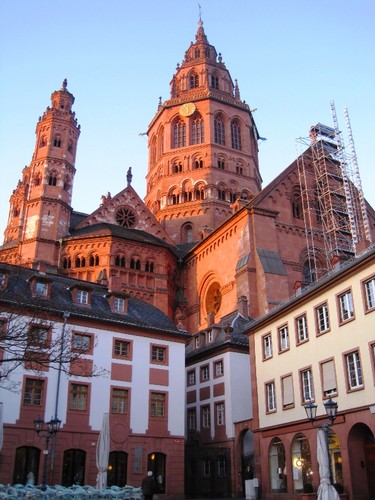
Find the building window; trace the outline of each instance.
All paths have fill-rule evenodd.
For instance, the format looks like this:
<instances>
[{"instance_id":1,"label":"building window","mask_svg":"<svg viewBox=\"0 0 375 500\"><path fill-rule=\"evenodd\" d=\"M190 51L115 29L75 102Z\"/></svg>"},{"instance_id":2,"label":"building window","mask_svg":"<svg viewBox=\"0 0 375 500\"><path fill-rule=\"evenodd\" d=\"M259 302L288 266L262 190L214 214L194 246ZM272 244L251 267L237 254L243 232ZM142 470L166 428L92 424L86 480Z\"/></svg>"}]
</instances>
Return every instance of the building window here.
<instances>
[{"instance_id":1,"label":"building window","mask_svg":"<svg viewBox=\"0 0 375 500\"><path fill-rule=\"evenodd\" d=\"M89 260L89 266L93 267L94 266L98 266L99 264L99 256L97 255L91 254Z\"/></svg>"},{"instance_id":2,"label":"building window","mask_svg":"<svg viewBox=\"0 0 375 500\"><path fill-rule=\"evenodd\" d=\"M217 403L216 406L216 420L217 426L224 426L225 424L225 410L224 403Z\"/></svg>"},{"instance_id":3,"label":"building window","mask_svg":"<svg viewBox=\"0 0 375 500\"><path fill-rule=\"evenodd\" d=\"M195 88L199 86L199 78L197 74L193 72L193 73L190 74L190 79L189 77L190 84L190 88ZM198 56L197 56L195 57L200 57Z\"/></svg>"},{"instance_id":4,"label":"building window","mask_svg":"<svg viewBox=\"0 0 375 500\"><path fill-rule=\"evenodd\" d=\"M211 475L211 463L210 459L206 458L203 461L203 477L210 477Z\"/></svg>"},{"instance_id":5,"label":"building window","mask_svg":"<svg viewBox=\"0 0 375 500\"><path fill-rule=\"evenodd\" d=\"M125 269L125 257L121 255L117 255L115 259L115 266L120 267L124 267Z\"/></svg>"},{"instance_id":6,"label":"building window","mask_svg":"<svg viewBox=\"0 0 375 500\"><path fill-rule=\"evenodd\" d=\"M297 219L303 219L302 202L301 194L298 189L298 191L295 191L292 195L292 213L293 217Z\"/></svg>"},{"instance_id":7,"label":"building window","mask_svg":"<svg viewBox=\"0 0 375 500\"><path fill-rule=\"evenodd\" d=\"M48 180L48 185L52 186L56 186L57 184L57 177L55 172L54 172L50 174Z\"/></svg>"},{"instance_id":8,"label":"building window","mask_svg":"<svg viewBox=\"0 0 375 500\"><path fill-rule=\"evenodd\" d=\"M357 389L363 387L362 371L361 366L360 359L358 350L346 355L347 377L349 390Z\"/></svg>"},{"instance_id":9,"label":"building window","mask_svg":"<svg viewBox=\"0 0 375 500\"><path fill-rule=\"evenodd\" d=\"M231 136L232 148L237 150L241 150L242 149L241 140L241 131L239 123L237 120L233 120L231 124Z\"/></svg>"},{"instance_id":10,"label":"building window","mask_svg":"<svg viewBox=\"0 0 375 500\"><path fill-rule=\"evenodd\" d=\"M35 284L35 294L41 297L47 297L48 295L48 283L44 282L36 281Z\"/></svg>"},{"instance_id":11,"label":"building window","mask_svg":"<svg viewBox=\"0 0 375 500\"><path fill-rule=\"evenodd\" d=\"M165 415L165 394L152 392L151 395L151 416L154 417L164 417Z\"/></svg>"},{"instance_id":12,"label":"building window","mask_svg":"<svg viewBox=\"0 0 375 500\"><path fill-rule=\"evenodd\" d=\"M369 280L364 282L365 297L366 303L366 312L375 308L375 278L373 278Z\"/></svg>"},{"instance_id":13,"label":"building window","mask_svg":"<svg viewBox=\"0 0 375 500\"><path fill-rule=\"evenodd\" d=\"M174 148L178 148L186 146L186 126L184 122L180 120L174 124L173 129L173 146Z\"/></svg>"},{"instance_id":14,"label":"building window","mask_svg":"<svg viewBox=\"0 0 375 500\"><path fill-rule=\"evenodd\" d=\"M91 336L82 334L75 333L73 336L73 349L77 351L86 352L91 350Z\"/></svg>"},{"instance_id":15,"label":"building window","mask_svg":"<svg viewBox=\"0 0 375 500\"><path fill-rule=\"evenodd\" d=\"M297 342L297 344L299 344L308 340L308 336L307 321L306 315L304 314L296 319Z\"/></svg>"},{"instance_id":16,"label":"building window","mask_svg":"<svg viewBox=\"0 0 375 500\"><path fill-rule=\"evenodd\" d=\"M166 347L158 346L152 346L151 357L152 362L163 363L167 362L167 351Z\"/></svg>"},{"instance_id":17,"label":"building window","mask_svg":"<svg viewBox=\"0 0 375 500\"><path fill-rule=\"evenodd\" d=\"M87 305L89 296L88 292L84 290L77 290L76 301L77 303Z\"/></svg>"},{"instance_id":18,"label":"building window","mask_svg":"<svg viewBox=\"0 0 375 500\"><path fill-rule=\"evenodd\" d=\"M223 375L224 373L224 365L223 360L221 360L214 363L215 377L219 377Z\"/></svg>"},{"instance_id":19,"label":"building window","mask_svg":"<svg viewBox=\"0 0 375 500\"><path fill-rule=\"evenodd\" d=\"M154 262L150 261L147 261L145 265L145 271L148 272L153 273L154 271Z\"/></svg>"},{"instance_id":20,"label":"building window","mask_svg":"<svg viewBox=\"0 0 375 500\"><path fill-rule=\"evenodd\" d=\"M285 450L284 446L281 440L277 437L274 437L270 445L269 452L269 460L270 482L271 491L274 493L286 493L287 491L286 461Z\"/></svg>"},{"instance_id":21,"label":"building window","mask_svg":"<svg viewBox=\"0 0 375 500\"><path fill-rule=\"evenodd\" d=\"M192 370L188 372L188 385L195 385L196 381L196 375L195 370Z\"/></svg>"},{"instance_id":22,"label":"building window","mask_svg":"<svg viewBox=\"0 0 375 500\"><path fill-rule=\"evenodd\" d=\"M225 160L221 158L220 157L217 161L217 167L220 169L225 170Z\"/></svg>"},{"instance_id":23,"label":"building window","mask_svg":"<svg viewBox=\"0 0 375 500\"><path fill-rule=\"evenodd\" d=\"M61 136L59 135L57 135L54 137L53 146L56 147L60 148L61 146Z\"/></svg>"},{"instance_id":24,"label":"building window","mask_svg":"<svg viewBox=\"0 0 375 500\"><path fill-rule=\"evenodd\" d=\"M276 411L276 403L275 388L275 384L274 382L270 382L266 384L266 409L267 413Z\"/></svg>"},{"instance_id":25,"label":"building window","mask_svg":"<svg viewBox=\"0 0 375 500\"><path fill-rule=\"evenodd\" d=\"M204 122L202 118L198 117L193 121L192 126L192 144L197 144L204 143Z\"/></svg>"},{"instance_id":26,"label":"building window","mask_svg":"<svg viewBox=\"0 0 375 500\"><path fill-rule=\"evenodd\" d=\"M127 413L128 401L128 390L126 389L114 388L112 390L112 413L117 414L125 414Z\"/></svg>"},{"instance_id":27,"label":"building window","mask_svg":"<svg viewBox=\"0 0 375 500\"><path fill-rule=\"evenodd\" d=\"M272 357L272 339L271 334L268 334L263 337L263 359L267 359Z\"/></svg>"},{"instance_id":28,"label":"building window","mask_svg":"<svg viewBox=\"0 0 375 500\"><path fill-rule=\"evenodd\" d=\"M211 77L211 87L217 90L219 89L219 78L215 75L217 74L212 74Z\"/></svg>"},{"instance_id":29,"label":"building window","mask_svg":"<svg viewBox=\"0 0 375 500\"><path fill-rule=\"evenodd\" d=\"M49 329L47 328L37 326L33 325L30 325L28 333L28 345L32 347L37 347L44 348L48 346L49 340Z\"/></svg>"},{"instance_id":30,"label":"building window","mask_svg":"<svg viewBox=\"0 0 375 500\"><path fill-rule=\"evenodd\" d=\"M88 402L88 386L84 384L70 384L70 390L69 409L73 411L86 411Z\"/></svg>"},{"instance_id":31,"label":"building window","mask_svg":"<svg viewBox=\"0 0 375 500\"><path fill-rule=\"evenodd\" d=\"M200 347L200 340L199 336L196 336L195 339L195 347L196 349Z\"/></svg>"},{"instance_id":32,"label":"building window","mask_svg":"<svg viewBox=\"0 0 375 500\"><path fill-rule=\"evenodd\" d=\"M294 397L293 384L293 380L292 375L287 375L282 378L282 387L283 407L284 409L290 407L294 406Z\"/></svg>"},{"instance_id":33,"label":"building window","mask_svg":"<svg viewBox=\"0 0 375 500\"><path fill-rule=\"evenodd\" d=\"M202 407L202 427L208 429L206 428L210 428L210 408L209 406L206 406Z\"/></svg>"},{"instance_id":34,"label":"building window","mask_svg":"<svg viewBox=\"0 0 375 500\"><path fill-rule=\"evenodd\" d=\"M328 307L327 303L326 303L316 308L316 317L318 334L324 333L329 330L330 326L329 322Z\"/></svg>"},{"instance_id":35,"label":"building window","mask_svg":"<svg viewBox=\"0 0 375 500\"><path fill-rule=\"evenodd\" d=\"M289 349L289 339L288 326L284 326L278 329L279 339L279 348L280 352L282 352L288 349Z\"/></svg>"},{"instance_id":36,"label":"building window","mask_svg":"<svg viewBox=\"0 0 375 500\"><path fill-rule=\"evenodd\" d=\"M124 312L125 306L124 308L125 303L124 299L120 297L114 297L113 304L113 310L116 312Z\"/></svg>"},{"instance_id":37,"label":"building window","mask_svg":"<svg viewBox=\"0 0 375 500\"><path fill-rule=\"evenodd\" d=\"M225 145L225 130L224 123L223 119L221 115L217 115L219 116L215 117L214 124L214 140L216 144Z\"/></svg>"},{"instance_id":38,"label":"building window","mask_svg":"<svg viewBox=\"0 0 375 500\"><path fill-rule=\"evenodd\" d=\"M323 396L327 398L328 397L337 394L337 387L335 369L334 361L332 360L321 363L322 386L323 392Z\"/></svg>"},{"instance_id":39,"label":"building window","mask_svg":"<svg viewBox=\"0 0 375 500\"><path fill-rule=\"evenodd\" d=\"M200 370L201 376L201 381L208 381L209 379L209 367L210 366L206 365L202 367L201 368L201 372Z\"/></svg>"},{"instance_id":40,"label":"building window","mask_svg":"<svg viewBox=\"0 0 375 500\"><path fill-rule=\"evenodd\" d=\"M310 401L314 400L314 395L313 384L312 373L311 369L307 369L302 371L301 372L301 376L302 394L303 402L306 403L310 402Z\"/></svg>"},{"instance_id":41,"label":"building window","mask_svg":"<svg viewBox=\"0 0 375 500\"><path fill-rule=\"evenodd\" d=\"M132 228L136 225L137 219L137 218L136 214L132 208L126 206L122 206L117 209L117 210L115 214L115 220L117 224L123 227L128 228Z\"/></svg>"},{"instance_id":42,"label":"building window","mask_svg":"<svg viewBox=\"0 0 375 500\"><path fill-rule=\"evenodd\" d=\"M212 343L213 341L213 331L211 330L210 329L207 333L207 343Z\"/></svg>"},{"instance_id":43,"label":"building window","mask_svg":"<svg viewBox=\"0 0 375 500\"><path fill-rule=\"evenodd\" d=\"M339 303L340 324L341 323L346 322L354 317L354 309L352 293L351 291L348 291L343 294L342 294L338 297Z\"/></svg>"},{"instance_id":44,"label":"building window","mask_svg":"<svg viewBox=\"0 0 375 500\"><path fill-rule=\"evenodd\" d=\"M130 343L131 342L122 340L116 339L115 338L113 353L115 357L121 357L126 358L130 357Z\"/></svg>"},{"instance_id":45,"label":"building window","mask_svg":"<svg viewBox=\"0 0 375 500\"><path fill-rule=\"evenodd\" d=\"M196 430L196 410L195 408L193 409L188 409L188 429L191 431Z\"/></svg>"},{"instance_id":46,"label":"building window","mask_svg":"<svg viewBox=\"0 0 375 500\"><path fill-rule=\"evenodd\" d=\"M43 397L44 381L39 379L26 378L24 391L23 404L27 406L41 406Z\"/></svg>"},{"instance_id":47,"label":"building window","mask_svg":"<svg viewBox=\"0 0 375 500\"><path fill-rule=\"evenodd\" d=\"M217 469L218 477L220 477L222 478L227 476L227 461L225 457L223 456L219 456L217 462Z\"/></svg>"}]
</instances>

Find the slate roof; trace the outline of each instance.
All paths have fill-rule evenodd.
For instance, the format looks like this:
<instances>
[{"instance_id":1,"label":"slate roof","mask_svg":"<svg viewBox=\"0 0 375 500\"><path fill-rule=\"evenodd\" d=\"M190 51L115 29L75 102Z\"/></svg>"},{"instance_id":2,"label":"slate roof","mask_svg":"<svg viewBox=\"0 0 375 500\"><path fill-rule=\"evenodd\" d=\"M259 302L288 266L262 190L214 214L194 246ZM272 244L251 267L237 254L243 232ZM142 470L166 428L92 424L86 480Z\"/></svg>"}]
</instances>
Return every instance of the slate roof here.
<instances>
[{"instance_id":1,"label":"slate roof","mask_svg":"<svg viewBox=\"0 0 375 500\"><path fill-rule=\"evenodd\" d=\"M145 244L148 244L156 246L161 246L169 249L176 254L178 253L178 249L165 241L151 234L141 230L125 228L116 224L112 224L104 222L100 222L100 223L89 225L79 229L72 229L70 234L63 239L66 241L84 237L111 236L129 240Z\"/></svg>"},{"instance_id":2,"label":"slate roof","mask_svg":"<svg viewBox=\"0 0 375 500\"><path fill-rule=\"evenodd\" d=\"M69 311L71 317L81 318L87 320L92 320L115 324L118 326L131 327L162 332L171 335L179 337L188 337L187 333L178 329L171 319L158 309L152 305L129 296L127 314L112 312L107 295L109 291L105 286L74 279L41 272L26 268L4 264L0 264L0 273L7 274L7 284L5 288L0 287L0 309L25 307L49 314L62 314ZM33 277L50 282L51 286L51 292L50 297L46 298L33 295L31 284ZM84 305L73 302L72 291L74 287L90 290L91 296L91 305Z\"/></svg>"}]
</instances>

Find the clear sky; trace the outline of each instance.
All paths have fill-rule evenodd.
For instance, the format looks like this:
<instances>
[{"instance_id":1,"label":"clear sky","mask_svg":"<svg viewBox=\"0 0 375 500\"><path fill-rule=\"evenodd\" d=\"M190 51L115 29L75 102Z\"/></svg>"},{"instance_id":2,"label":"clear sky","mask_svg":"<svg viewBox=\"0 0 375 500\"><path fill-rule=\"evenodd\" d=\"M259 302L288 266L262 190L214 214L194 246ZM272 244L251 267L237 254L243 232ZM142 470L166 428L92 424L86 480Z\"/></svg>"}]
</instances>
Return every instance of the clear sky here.
<instances>
[{"instance_id":1,"label":"clear sky","mask_svg":"<svg viewBox=\"0 0 375 500\"><path fill-rule=\"evenodd\" d=\"M365 197L375 207L375 178L374 159L375 131L375 0L122 0L0 0L0 243L8 212L8 200L21 175L22 168L30 163L35 143L35 128L38 118L50 103L50 93L60 88L64 78L68 78L68 89L75 97L74 109L81 128L76 164L77 170L73 193L73 209L89 213L97 208L102 194L115 194L125 187L127 169L132 166L134 187L142 198L145 194L147 166L147 137L143 135L156 112L159 98L168 99L171 79L196 33L200 6L205 31L209 42L221 53L233 79L237 79L242 99L252 107L260 135L268 140L260 142L260 168L265 186L297 157L296 138L308 136L309 127L319 122L333 126L330 101L334 100L340 127L347 142L343 109L348 107Z\"/></svg>"}]
</instances>

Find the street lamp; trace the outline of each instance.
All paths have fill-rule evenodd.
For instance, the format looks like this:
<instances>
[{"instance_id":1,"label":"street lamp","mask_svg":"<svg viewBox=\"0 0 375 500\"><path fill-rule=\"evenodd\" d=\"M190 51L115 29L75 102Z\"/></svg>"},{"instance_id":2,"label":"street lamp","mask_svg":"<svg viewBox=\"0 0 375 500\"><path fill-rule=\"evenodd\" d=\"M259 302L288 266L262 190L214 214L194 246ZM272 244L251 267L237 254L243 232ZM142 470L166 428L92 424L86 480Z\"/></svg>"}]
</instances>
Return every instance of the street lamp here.
<instances>
[{"instance_id":1,"label":"street lamp","mask_svg":"<svg viewBox=\"0 0 375 500\"><path fill-rule=\"evenodd\" d=\"M331 467L331 463L329 449L329 437L328 433L329 429L333 424L337 416L338 404L330 398L324 403L324 405L329 422L325 422L315 426L323 430L325 435L326 444L329 462L330 479L331 485L333 481L333 476ZM318 406L311 401L304 406L306 413L307 417L313 426L316 418L317 410Z\"/></svg>"},{"instance_id":2,"label":"street lamp","mask_svg":"<svg viewBox=\"0 0 375 500\"><path fill-rule=\"evenodd\" d=\"M45 448L43 453L45 455L43 467L43 472L42 483L41 490L45 491L47 487L46 483L47 479L48 457L49 449L49 442L50 438L56 435L60 428L61 422L57 417L53 418L48 422L46 424L47 428L43 429L44 425L44 421L40 417L34 420L34 429L39 436L45 439Z\"/></svg>"}]
</instances>

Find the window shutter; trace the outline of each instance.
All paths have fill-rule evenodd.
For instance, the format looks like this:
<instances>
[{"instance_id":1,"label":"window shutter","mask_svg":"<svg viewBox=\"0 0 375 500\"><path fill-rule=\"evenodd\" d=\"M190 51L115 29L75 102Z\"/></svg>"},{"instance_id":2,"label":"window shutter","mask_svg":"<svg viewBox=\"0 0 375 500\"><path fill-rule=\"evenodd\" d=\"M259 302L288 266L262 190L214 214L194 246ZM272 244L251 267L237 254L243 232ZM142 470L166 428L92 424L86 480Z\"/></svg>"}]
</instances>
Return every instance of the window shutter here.
<instances>
[{"instance_id":1,"label":"window shutter","mask_svg":"<svg viewBox=\"0 0 375 500\"><path fill-rule=\"evenodd\" d=\"M283 405L285 406L293 404L294 402L293 388L292 375L285 377L282 380L283 392Z\"/></svg>"},{"instance_id":2,"label":"window shutter","mask_svg":"<svg viewBox=\"0 0 375 500\"><path fill-rule=\"evenodd\" d=\"M334 364L333 360L332 360L322 364L323 387L323 389L324 393L325 392L333 390L337 388L335 373Z\"/></svg>"}]
</instances>

